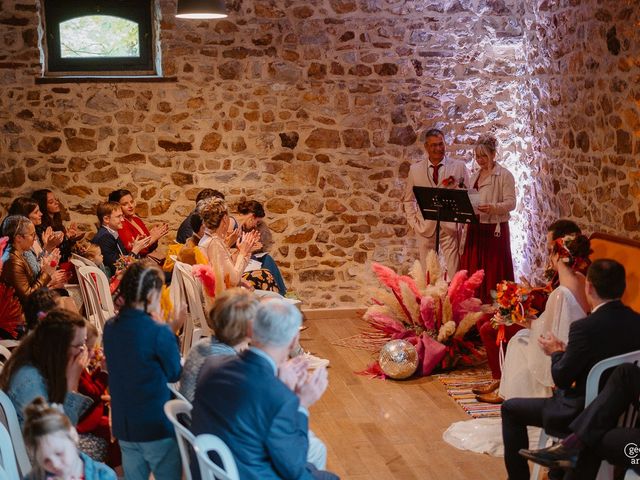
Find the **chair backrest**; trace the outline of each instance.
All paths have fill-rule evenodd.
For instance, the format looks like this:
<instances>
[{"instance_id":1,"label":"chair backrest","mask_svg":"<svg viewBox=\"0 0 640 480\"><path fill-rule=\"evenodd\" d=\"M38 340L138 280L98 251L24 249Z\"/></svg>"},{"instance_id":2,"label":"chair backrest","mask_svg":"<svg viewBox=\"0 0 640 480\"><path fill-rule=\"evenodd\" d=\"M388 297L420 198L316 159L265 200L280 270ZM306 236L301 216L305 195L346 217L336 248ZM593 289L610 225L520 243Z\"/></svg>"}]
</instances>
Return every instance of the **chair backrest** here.
<instances>
[{"instance_id":1,"label":"chair backrest","mask_svg":"<svg viewBox=\"0 0 640 480\"><path fill-rule=\"evenodd\" d=\"M109 282L104 272L97 267L85 266L78 268L78 277L83 295L86 300L87 315L96 325L100 331L107 320L115 315L115 308L109 287Z\"/></svg>"},{"instance_id":2,"label":"chair backrest","mask_svg":"<svg viewBox=\"0 0 640 480\"><path fill-rule=\"evenodd\" d=\"M0 365L4 365L11 355L11 351L5 346L0 344L0 358Z\"/></svg>"},{"instance_id":3,"label":"chair backrest","mask_svg":"<svg viewBox=\"0 0 640 480\"><path fill-rule=\"evenodd\" d=\"M4 417L2 422L9 434L21 476L11 478L21 478L30 472L32 467L26 449L14 405L6 393L0 390L0 409Z\"/></svg>"},{"instance_id":4,"label":"chair backrest","mask_svg":"<svg viewBox=\"0 0 640 480\"><path fill-rule=\"evenodd\" d=\"M70 260L75 267L76 265L75 261L74 260L83 264L83 266L90 266L97 267L97 265L92 261L86 258L72 252Z\"/></svg>"},{"instance_id":5,"label":"chair backrest","mask_svg":"<svg viewBox=\"0 0 640 480\"><path fill-rule=\"evenodd\" d=\"M195 325L196 325L201 329L203 336L210 336L211 332L208 326L204 306L202 287L201 283L196 280L190 270L182 272L184 279L184 284L189 310L193 317ZM189 265L182 263L178 267L181 271L186 266L190 267Z\"/></svg>"},{"instance_id":6,"label":"chair backrest","mask_svg":"<svg viewBox=\"0 0 640 480\"><path fill-rule=\"evenodd\" d=\"M240 478L236 464L232 454L227 445L217 436L210 434L203 434L196 437L195 442L195 449L201 474L202 480L239 480ZM209 452L215 452L219 458L222 466L216 465L209 457Z\"/></svg>"},{"instance_id":7,"label":"chair backrest","mask_svg":"<svg viewBox=\"0 0 640 480\"><path fill-rule=\"evenodd\" d=\"M168 382L167 386L173 395L178 399L190 404L189 400L179 391L179 382L172 383Z\"/></svg>"},{"instance_id":8,"label":"chair backrest","mask_svg":"<svg viewBox=\"0 0 640 480\"><path fill-rule=\"evenodd\" d=\"M640 350L604 359L595 364L591 369L588 375L587 380L585 398L585 407L591 403L596 397L598 395L600 379L603 373L607 370L624 363L632 363L638 365L640 361Z\"/></svg>"},{"instance_id":9,"label":"chair backrest","mask_svg":"<svg viewBox=\"0 0 640 480\"><path fill-rule=\"evenodd\" d=\"M202 335L202 327L196 326L196 321L201 322L206 326L202 304L194 292L193 279L191 272L191 266L181 262L176 262L173 272L171 287L172 300L174 303L174 307L178 308L186 302L189 310L183 329L181 351L182 355L186 356L193 344L197 342Z\"/></svg>"},{"instance_id":10,"label":"chair backrest","mask_svg":"<svg viewBox=\"0 0 640 480\"><path fill-rule=\"evenodd\" d=\"M636 261L640 253L640 241L607 234L596 232L590 236L590 245L593 251L589 258L593 261L597 259L606 258L614 259L624 265L626 273L626 289L622 298L624 303L636 311L640 311L640 262Z\"/></svg>"},{"instance_id":11,"label":"chair backrest","mask_svg":"<svg viewBox=\"0 0 640 480\"><path fill-rule=\"evenodd\" d=\"M12 445L12 441L8 431L4 425L0 423L0 480L3 472L6 478L16 479L20 478L16 461L16 457Z\"/></svg>"},{"instance_id":12,"label":"chair backrest","mask_svg":"<svg viewBox=\"0 0 640 480\"><path fill-rule=\"evenodd\" d=\"M195 437L191 432L180 420L177 416L182 415L190 421L192 406L188 401L176 399L165 402L164 409L165 414L171 422L173 424L179 449L185 476L185 480L191 480L190 457L190 451L194 446Z\"/></svg>"}]
</instances>

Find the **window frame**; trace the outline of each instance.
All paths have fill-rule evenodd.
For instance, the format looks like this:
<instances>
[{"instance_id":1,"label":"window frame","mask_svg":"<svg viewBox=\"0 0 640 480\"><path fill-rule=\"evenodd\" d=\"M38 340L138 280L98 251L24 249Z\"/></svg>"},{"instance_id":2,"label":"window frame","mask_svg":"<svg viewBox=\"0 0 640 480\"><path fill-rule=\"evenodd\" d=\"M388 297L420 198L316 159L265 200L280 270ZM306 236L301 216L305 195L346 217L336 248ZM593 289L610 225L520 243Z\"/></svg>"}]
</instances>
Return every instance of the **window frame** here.
<instances>
[{"instance_id":1,"label":"window frame","mask_svg":"<svg viewBox=\"0 0 640 480\"><path fill-rule=\"evenodd\" d=\"M95 76L142 75L158 75L155 43L156 33L154 13L154 0L43 0L44 16L44 26L45 76L59 76L80 75L88 77ZM107 15L119 17L135 22L138 26L140 57L94 57L84 58L80 57L62 58L60 40L60 24L66 21L88 15Z\"/></svg>"}]
</instances>

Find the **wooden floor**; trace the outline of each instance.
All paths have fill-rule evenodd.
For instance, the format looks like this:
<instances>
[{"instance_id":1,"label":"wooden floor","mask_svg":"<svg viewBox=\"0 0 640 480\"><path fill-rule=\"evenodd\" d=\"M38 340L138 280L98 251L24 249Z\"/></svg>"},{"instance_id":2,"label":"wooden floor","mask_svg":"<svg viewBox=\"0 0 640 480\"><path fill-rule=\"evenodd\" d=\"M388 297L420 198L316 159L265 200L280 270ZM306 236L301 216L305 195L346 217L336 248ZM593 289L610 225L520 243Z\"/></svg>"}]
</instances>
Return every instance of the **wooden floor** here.
<instances>
[{"instance_id":1,"label":"wooden floor","mask_svg":"<svg viewBox=\"0 0 640 480\"><path fill-rule=\"evenodd\" d=\"M447 480L468 479L502 479L506 477L502 459L455 449L442 440L442 434L452 422L471 418L447 395L442 384L435 378L428 377L402 382L376 380L352 373L367 366L371 358L367 351L335 346L331 342L356 334L361 323L356 317L329 319L309 319L304 323L310 327L301 333L301 343L305 349L330 360L329 387L320 401L311 408L311 428L326 443L328 451L328 469L339 475L343 480L376 479L443 479Z\"/></svg>"}]
</instances>

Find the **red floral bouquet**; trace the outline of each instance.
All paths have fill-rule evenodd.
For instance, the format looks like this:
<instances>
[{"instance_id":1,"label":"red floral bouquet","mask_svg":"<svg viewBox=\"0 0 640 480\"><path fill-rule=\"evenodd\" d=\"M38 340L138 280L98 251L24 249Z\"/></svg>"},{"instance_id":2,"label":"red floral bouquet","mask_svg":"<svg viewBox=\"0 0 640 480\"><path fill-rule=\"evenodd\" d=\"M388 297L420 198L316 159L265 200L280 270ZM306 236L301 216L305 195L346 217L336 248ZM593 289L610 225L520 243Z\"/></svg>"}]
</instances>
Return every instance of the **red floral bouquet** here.
<instances>
[{"instance_id":1,"label":"red floral bouquet","mask_svg":"<svg viewBox=\"0 0 640 480\"><path fill-rule=\"evenodd\" d=\"M373 264L373 269L384 288L377 291L371 305L363 316L369 327L360 338L377 352L390 340L403 339L413 344L416 348L419 360L418 375L430 375L435 368L448 369L460 365L471 365L478 359L479 353L471 343L462 338L482 315L481 301L473 295L484 279L484 273L481 269L470 276L466 271L458 271L449 284L445 279L434 251L428 254L426 272L418 260L413 265L410 276L403 276L380 264ZM363 373L385 378L376 360Z\"/></svg>"},{"instance_id":2,"label":"red floral bouquet","mask_svg":"<svg viewBox=\"0 0 640 480\"><path fill-rule=\"evenodd\" d=\"M491 319L492 325L503 330L505 326L509 326L515 324L528 328L531 319L535 318L539 312L534 306L534 302L535 296L531 295L532 288L519 285L512 281L505 280L497 284L496 289L491 292L496 312Z\"/></svg>"}]
</instances>

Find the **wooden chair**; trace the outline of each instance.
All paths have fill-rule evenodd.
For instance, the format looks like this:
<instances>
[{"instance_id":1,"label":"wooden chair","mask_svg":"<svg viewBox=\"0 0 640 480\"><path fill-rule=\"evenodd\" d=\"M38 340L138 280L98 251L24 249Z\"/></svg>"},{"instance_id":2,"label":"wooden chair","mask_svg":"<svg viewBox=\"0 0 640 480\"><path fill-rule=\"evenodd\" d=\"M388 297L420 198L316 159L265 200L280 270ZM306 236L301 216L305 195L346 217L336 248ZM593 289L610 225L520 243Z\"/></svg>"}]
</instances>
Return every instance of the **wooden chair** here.
<instances>
[{"instance_id":1,"label":"wooden chair","mask_svg":"<svg viewBox=\"0 0 640 480\"><path fill-rule=\"evenodd\" d=\"M585 400L585 409L597 397L601 376L606 371L624 363L640 364L640 350L616 356L602 360L594 365L588 374L586 387ZM639 411L632 405L626 413L621 417L620 426L631 426L635 424L638 418ZM603 460L598 473L597 480L608 480L613 478L613 467L607 462ZM540 449L546 447L548 442L553 439L542 430L540 436L538 447ZM535 463L531 476L531 480L537 480L541 470L541 466Z\"/></svg>"},{"instance_id":2,"label":"wooden chair","mask_svg":"<svg viewBox=\"0 0 640 480\"><path fill-rule=\"evenodd\" d=\"M20 478L16 461L16 457L12 445L12 441L8 431L4 425L0 423L0 480L4 479L16 479Z\"/></svg>"},{"instance_id":3,"label":"wooden chair","mask_svg":"<svg viewBox=\"0 0 640 480\"><path fill-rule=\"evenodd\" d=\"M195 449L201 474L202 480L240 480L240 478L235 461L231 452L227 445L217 436L209 434L203 434L196 437L195 442ZM217 465L209 458L209 452L215 452L221 461L222 466Z\"/></svg>"},{"instance_id":4,"label":"wooden chair","mask_svg":"<svg viewBox=\"0 0 640 480\"><path fill-rule=\"evenodd\" d=\"M173 424L180 453L185 480L192 480L190 465L190 452L194 445L195 437L185 425L179 420L181 415L190 422L192 406L188 401L175 399L166 402L164 406L164 412L167 417Z\"/></svg>"},{"instance_id":5,"label":"wooden chair","mask_svg":"<svg viewBox=\"0 0 640 480\"><path fill-rule=\"evenodd\" d=\"M0 391L0 409L2 416L2 423L8 432L10 437L11 443L13 450L20 472L20 476L11 478L22 478L31 471L32 466L26 450L23 438L22 433L14 406L10 399L5 392Z\"/></svg>"}]
</instances>

